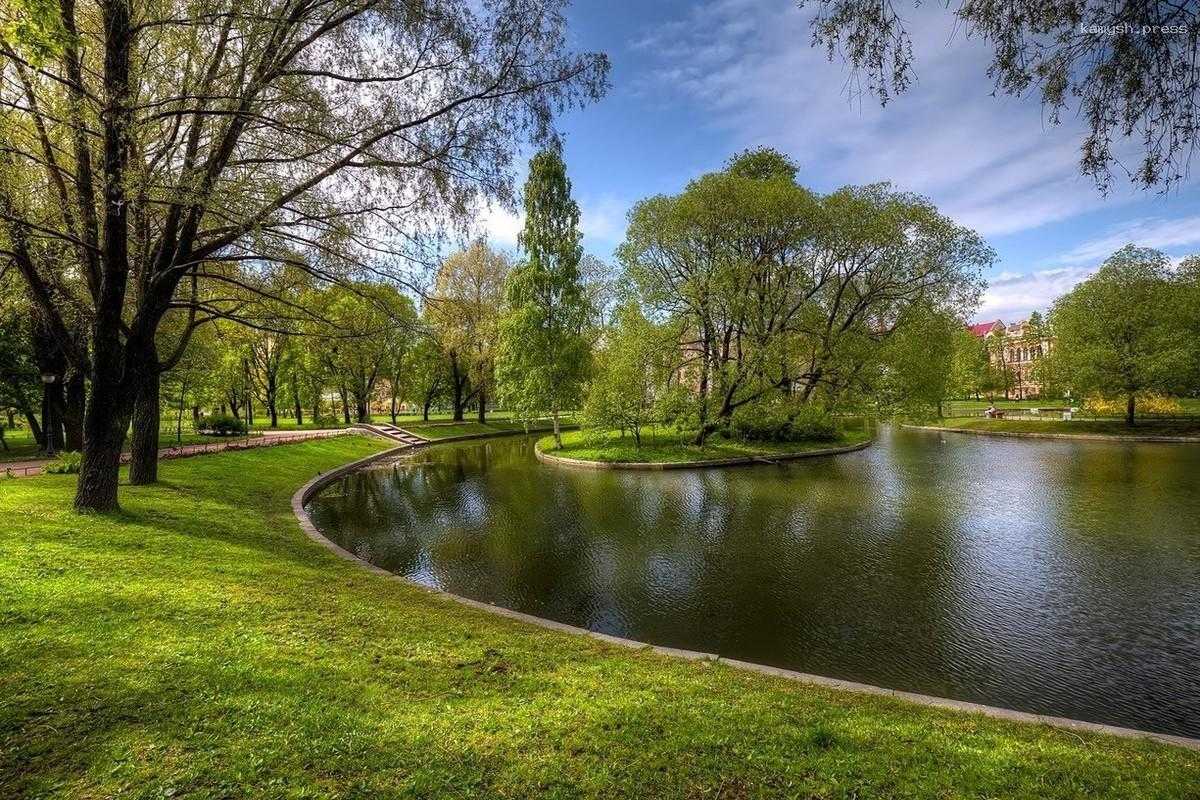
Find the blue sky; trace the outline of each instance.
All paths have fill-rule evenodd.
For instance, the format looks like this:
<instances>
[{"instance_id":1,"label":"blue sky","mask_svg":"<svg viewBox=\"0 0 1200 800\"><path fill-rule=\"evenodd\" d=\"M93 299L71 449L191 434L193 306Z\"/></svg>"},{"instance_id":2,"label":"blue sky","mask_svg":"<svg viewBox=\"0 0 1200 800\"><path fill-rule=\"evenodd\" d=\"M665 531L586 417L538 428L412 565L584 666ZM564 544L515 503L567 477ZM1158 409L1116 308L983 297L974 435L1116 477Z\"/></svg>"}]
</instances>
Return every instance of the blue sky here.
<instances>
[{"instance_id":1,"label":"blue sky","mask_svg":"<svg viewBox=\"0 0 1200 800\"><path fill-rule=\"evenodd\" d=\"M562 118L566 161L582 211L586 247L607 260L623 236L626 212L633 203L652 194L678 192L692 177L719 168L731 154L750 147L773 146L800 163L799 181L817 191L884 180L931 198L943 212L982 234L1000 255L977 318L1014 320L1042 308L1091 271L1111 252L1128 242L1157 247L1174 256L1200 251L1200 188L1189 185L1165 195L1135 190L1118 179L1107 198L1077 172L1080 125L1068 114L1060 126L1049 126L1036 98L995 98L986 72L989 51L955 31L950 17L937 2L907 13L908 28L914 37L918 83L883 108L870 96L855 98L846 66L810 46L808 16L790 0L705 0L701 2L605 2L578 0L568 11L573 49L606 51L612 62L612 91L598 104ZM501 210L492 210L482 223L495 244L512 247L521 220Z\"/></svg>"}]
</instances>

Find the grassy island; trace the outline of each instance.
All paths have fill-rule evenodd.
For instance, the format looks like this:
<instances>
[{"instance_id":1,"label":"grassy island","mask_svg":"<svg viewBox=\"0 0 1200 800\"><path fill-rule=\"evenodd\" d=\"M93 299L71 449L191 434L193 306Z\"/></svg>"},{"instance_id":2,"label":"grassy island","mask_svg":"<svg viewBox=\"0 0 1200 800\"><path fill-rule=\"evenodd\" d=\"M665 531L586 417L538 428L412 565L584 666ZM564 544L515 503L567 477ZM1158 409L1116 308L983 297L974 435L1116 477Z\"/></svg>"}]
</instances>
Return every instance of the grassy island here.
<instances>
[{"instance_id":1,"label":"grassy island","mask_svg":"<svg viewBox=\"0 0 1200 800\"><path fill-rule=\"evenodd\" d=\"M289 508L291 494L309 477L388 446L368 437L347 437L163 463L160 485L122 488L122 511L100 516L72 513L73 477L55 475L0 483L0 797L25 797L689 797L1185 797L1194 793L1200 753L1157 744L1015 723L794 683L713 664L673 659L537 628L460 606L339 559L305 538Z\"/></svg>"},{"instance_id":2,"label":"grassy island","mask_svg":"<svg viewBox=\"0 0 1200 800\"><path fill-rule=\"evenodd\" d=\"M576 460L609 463L676 463L762 457L766 459L819 450L852 446L869 440L872 434L860 428L842 432L836 439L789 442L745 442L716 435L710 436L703 447L694 444L695 432L657 431L643 431L640 448L636 446L632 435L591 430L571 431L563 433L563 447L555 450L553 436L539 439L538 447L547 454Z\"/></svg>"}]
</instances>

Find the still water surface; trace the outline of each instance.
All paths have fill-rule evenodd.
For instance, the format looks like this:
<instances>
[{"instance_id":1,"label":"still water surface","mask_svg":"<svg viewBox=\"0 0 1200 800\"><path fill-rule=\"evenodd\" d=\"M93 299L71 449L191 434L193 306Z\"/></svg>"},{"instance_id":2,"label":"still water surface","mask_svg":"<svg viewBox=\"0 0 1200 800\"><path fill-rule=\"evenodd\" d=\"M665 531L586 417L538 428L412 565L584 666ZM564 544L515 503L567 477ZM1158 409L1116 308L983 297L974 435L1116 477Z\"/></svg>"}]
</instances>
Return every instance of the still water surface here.
<instances>
[{"instance_id":1,"label":"still water surface","mask_svg":"<svg viewBox=\"0 0 1200 800\"><path fill-rule=\"evenodd\" d=\"M1163 444L1027 441L885 429L876 445L858 453L773 466L654 473L587 471L539 464L524 438L439 446L347 476L312 500L315 525L338 543L383 568L446 591L606 633L899 689L1157 731L1200 736L1200 446Z\"/></svg>"}]
</instances>

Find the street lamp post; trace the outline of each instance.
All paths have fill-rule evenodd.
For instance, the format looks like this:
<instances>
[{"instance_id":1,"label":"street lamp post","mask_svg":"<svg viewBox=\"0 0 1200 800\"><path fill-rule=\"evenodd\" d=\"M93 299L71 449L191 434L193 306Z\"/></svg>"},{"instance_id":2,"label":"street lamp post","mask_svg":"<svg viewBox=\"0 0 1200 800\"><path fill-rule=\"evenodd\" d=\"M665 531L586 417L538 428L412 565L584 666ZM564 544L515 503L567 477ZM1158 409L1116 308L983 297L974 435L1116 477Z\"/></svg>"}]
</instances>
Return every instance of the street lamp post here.
<instances>
[{"instance_id":1,"label":"street lamp post","mask_svg":"<svg viewBox=\"0 0 1200 800\"><path fill-rule=\"evenodd\" d=\"M45 405L45 417L43 424L47 456L53 458L55 455L55 432L54 403L47 397ZM42 373L41 378L42 382L46 385L48 393L50 385L55 383L57 376L52 373Z\"/></svg>"}]
</instances>

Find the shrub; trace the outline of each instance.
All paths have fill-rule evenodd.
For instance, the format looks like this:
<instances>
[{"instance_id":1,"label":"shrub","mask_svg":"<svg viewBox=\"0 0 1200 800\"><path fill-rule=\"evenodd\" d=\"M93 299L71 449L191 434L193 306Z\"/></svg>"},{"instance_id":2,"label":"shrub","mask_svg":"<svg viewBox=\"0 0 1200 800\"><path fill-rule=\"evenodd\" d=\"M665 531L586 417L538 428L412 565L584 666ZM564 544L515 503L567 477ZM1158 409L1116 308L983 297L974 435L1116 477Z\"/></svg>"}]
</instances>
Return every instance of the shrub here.
<instances>
[{"instance_id":1,"label":"shrub","mask_svg":"<svg viewBox=\"0 0 1200 800\"><path fill-rule=\"evenodd\" d=\"M759 441L791 442L802 441L824 441L836 439L839 433L837 424L829 414L817 406L776 401L750 404L739 408L734 414L729 426L730 438L746 442Z\"/></svg>"},{"instance_id":2,"label":"shrub","mask_svg":"<svg viewBox=\"0 0 1200 800\"><path fill-rule=\"evenodd\" d=\"M82 455L79 451L66 451L57 455L56 459L45 466L45 472L49 474L75 474L79 473L81 467Z\"/></svg>"},{"instance_id":3,"label":"shrub","mask_svg":"<svg viewBox=\"0 0 1200 800\"><path fill-rule=\"evenodd\" d=\"M1142 414L1171 415L1182 413L1182 406L1176 398L1160 394L1147 392L1136 394L1137 413ZM1084 413L1098 417L1123 417L1126 412L1126 398L1107 398L1100 395L1092 395L1085 399L1083 407Z\"/></svg>"},{"instance_id":4,"label":"shrub","mask_svg":"<svg viewBox=\"0 0 1200 800\"><path fill-rule=\"evenodd\" d=\"M200 432L209 435L226 436L244 434L246 430L245 423L240 419L231 415L223 414L215 414L200 420Z\"/></svg>"}]
</instances>

